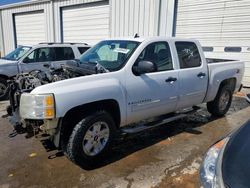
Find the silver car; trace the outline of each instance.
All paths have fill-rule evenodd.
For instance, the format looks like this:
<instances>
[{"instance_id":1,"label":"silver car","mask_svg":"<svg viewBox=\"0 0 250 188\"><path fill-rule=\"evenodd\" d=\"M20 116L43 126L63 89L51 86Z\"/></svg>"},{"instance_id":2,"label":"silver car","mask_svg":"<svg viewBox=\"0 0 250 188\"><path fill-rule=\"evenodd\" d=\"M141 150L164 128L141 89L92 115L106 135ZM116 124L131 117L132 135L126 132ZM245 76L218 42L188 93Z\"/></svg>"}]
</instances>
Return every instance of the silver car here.
<instances>
[{"instance_id":1,"label":"silver car","mask_svg":"<svg viewBox=\"0 0 250 188\"><path fill-rule=\"evenodd\" d=\"M0 101L8 98L7 80L12 77L19 73L25 72L29 72L33 70L46 70L50 65L53 61L53 65L58 65L60 66L64 64L69 60L78 59L81 55L83 53L91 47L85 43L41 43L32 47L24 46L20 46L10 53L1 59L0 60Z\"/></svg>"}]
</instances>

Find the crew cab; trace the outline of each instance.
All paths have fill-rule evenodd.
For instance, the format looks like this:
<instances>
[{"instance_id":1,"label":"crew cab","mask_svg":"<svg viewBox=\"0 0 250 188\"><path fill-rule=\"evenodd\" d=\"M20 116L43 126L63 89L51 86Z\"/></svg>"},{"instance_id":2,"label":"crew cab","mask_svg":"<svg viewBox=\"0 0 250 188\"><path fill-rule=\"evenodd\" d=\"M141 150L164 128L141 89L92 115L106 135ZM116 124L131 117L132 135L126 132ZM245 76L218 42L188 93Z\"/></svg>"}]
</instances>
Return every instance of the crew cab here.
<instances>
[{"instance_id":1,"label":"crew cab","mask_svg":"<svg viewBox=\"0 0 250 188\"><path fill-rule=\"evenodd\" d=\"M7 82L10 78L15 76L19 73L23 73L29 72L33 70L47 70L51 63L58 64L58 65L65 64L68 60L79 59L79 58L83 52L84 52L91 47L84 43L79 44L73 43L41 43L32 47L26 46L20 46L13 51L8 54L0 60L0 101L8 98L8 86Z\"/></svg>"},{"instance_id":2,"label":"crew cab","mask_svg":"<svg viewBox=\"0 0 250 188\"><path fill-rule=\"evenodd\" d=\"M240 88L244 70L244 62L240 61L211 59L205 59L200 43L196 40L159 37L151 37L149 38L126 38L105 40L100 42L81 56L77 67L88 70L103 70L93 74L65 80L37 87L30 93L21 94L20 113L24 127L37 127L44 132L49 134L54 143L58 148L62 148L70 159L80 166L90 165L98 161L106 152L111 145L117 131L131 132L145 129L136 127L149 120L151 124L143 128L154 126L154 118L159 125L159 117L167 117L162 122L168 122L175 119L186 109L207 102L207 109L212 115L221 116L226 114L231 104L233 93Z\"/></svg>"}]
</instances>

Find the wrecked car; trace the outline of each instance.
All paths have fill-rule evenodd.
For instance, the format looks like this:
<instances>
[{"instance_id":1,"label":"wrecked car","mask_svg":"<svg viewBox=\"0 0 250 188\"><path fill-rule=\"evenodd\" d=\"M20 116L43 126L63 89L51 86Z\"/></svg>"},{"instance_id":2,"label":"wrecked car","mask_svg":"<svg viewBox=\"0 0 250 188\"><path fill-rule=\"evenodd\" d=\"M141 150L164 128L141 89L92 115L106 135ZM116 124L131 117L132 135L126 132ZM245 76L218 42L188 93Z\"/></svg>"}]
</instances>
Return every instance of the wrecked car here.
<instances>
[{"instance_id":1,"label":"wrecked car","mask_svg":"<svg viewBox=\"0 0 250 188\"><path fill-rule=\"evenodd\" d=\"M28 93L37 87L46 84L63 80L76 77L89 75L90 74L96 74L104 71L99 67L88 67L79 65L79 60L71 60L60 66L54 63L52 63L47 71L38 70L34 70L27 73L22 73L18 74L14 77L8 81L9 98L10 104L6 109L8 114L10 123L13 125L14 130L18 133L22 133L27 132L33 135L33 129L25 130L22 126L22 121L19 114L20 98L23 93Z\"/></svg>"},{"instance_id":2,"label":"wrecked car","mask_svg":"<svg viewBox=\"0 0 250 188\"><path fill-rule=\"evenodd\" d=\"M7 81L18 74L22 73L26 73L35 70L47 71L51 63L55 63L59 66L66 63L69 60L79 59L82 53L89 49L91 47L85 43L41 43L31 47L23 46L20 47L15 50L1 59L0 60L0 100L4 100L8 99L9 92L7 87L8 85Z\"/></svg>"}]
</instances>

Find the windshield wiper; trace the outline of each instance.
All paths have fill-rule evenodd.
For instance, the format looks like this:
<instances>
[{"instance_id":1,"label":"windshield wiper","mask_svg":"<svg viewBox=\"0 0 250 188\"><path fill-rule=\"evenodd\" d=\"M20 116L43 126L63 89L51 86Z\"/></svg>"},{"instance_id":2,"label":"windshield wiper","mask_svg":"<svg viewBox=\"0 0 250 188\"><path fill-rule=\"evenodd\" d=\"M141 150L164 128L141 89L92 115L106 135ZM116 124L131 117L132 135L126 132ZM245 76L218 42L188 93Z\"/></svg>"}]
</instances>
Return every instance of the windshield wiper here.
<instances>
[{"instance_id":1,"label":"windshield wiper","mask_svg":"<svg viewBox=\"0 0 250 188\"><path fill-rule=\"evenodd\" d=\"M103 66L97 61L94 63L96 63L97 71L97 73L106 73L110 71Z\"/></svg>"},{"instance_id":2,"label":"windshield wiper","mask_svg":"<svg viewBox=\"0 0 250 188\"><path fill-rule=\"evenodd\" d=\"M97 61L92 62L94 61L85 61L86 63L92 65L96 67L96 74L99 73L104 73L111 72L103 66ZM80 65L84 65L84 63L83 63Z\"/></svg>"}]
</instances>

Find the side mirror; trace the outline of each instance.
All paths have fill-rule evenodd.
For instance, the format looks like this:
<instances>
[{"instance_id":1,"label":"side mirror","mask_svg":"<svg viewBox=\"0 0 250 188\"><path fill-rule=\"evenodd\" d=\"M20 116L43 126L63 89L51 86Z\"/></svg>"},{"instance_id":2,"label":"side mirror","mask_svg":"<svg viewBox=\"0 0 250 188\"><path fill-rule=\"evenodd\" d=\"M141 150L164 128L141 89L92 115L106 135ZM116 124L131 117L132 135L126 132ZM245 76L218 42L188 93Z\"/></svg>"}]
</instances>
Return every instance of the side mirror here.
<instances>
[{"instance_id":1,"label":"side mirror","mask_svg":"<svg viewBox=\"0 0 250 188\"><path fill-rule=\"evenodd\" d=\"M146 73L155 72L157 71L157 67L153 62L149 61L140 61L137 66L134 66L133 68L133 72L137 75L145 74Z\"/></svg>"}]
</instances>

